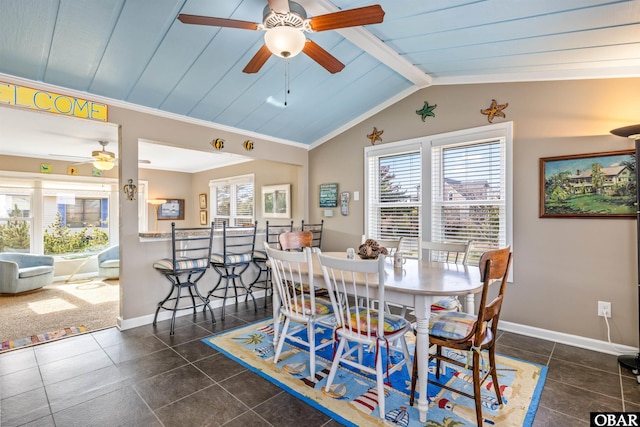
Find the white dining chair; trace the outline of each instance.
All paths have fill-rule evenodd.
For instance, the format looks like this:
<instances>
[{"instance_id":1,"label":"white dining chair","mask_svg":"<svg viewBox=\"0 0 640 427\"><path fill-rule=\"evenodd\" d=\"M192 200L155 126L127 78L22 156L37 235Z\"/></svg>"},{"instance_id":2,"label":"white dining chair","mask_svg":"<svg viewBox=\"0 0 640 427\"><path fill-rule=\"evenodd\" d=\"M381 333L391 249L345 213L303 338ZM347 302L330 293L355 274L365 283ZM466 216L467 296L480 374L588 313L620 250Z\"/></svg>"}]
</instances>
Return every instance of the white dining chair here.
<instances>
[{"instance_id":1,"label":"white dining chair","mask_svg":"<svg viewBox=\"0 0 640 427\"><path fill-rule=\"evenodd\" d=\"M471 241L461 242L445 242L421 241L421 249L422 259L437 262L450 263L464 265L468 263L471 246ZM436 314L448 311L460 311L462 306L456 295L440 299L431 305L432 313ZM466 297L466 312L471 314L475 311L474 294L468 294Z\"/></svg>"},{"instance_id":2,"label":"white dining chair","mask_svg":"<svg viewBox=\"0 0 640 427\"><path fill-rule=\"evenodd\" d=\"M316 297L315 292L312 258L312 253L320 249L305 247L300 251L293 251L279 250L271 247L265 242L265 250L267 254L271 270L273 286L280 302L279 315L285 318L282 329L277 335L277 342L275 352L274 361L277 365L284 344L286 340L305 346L309 351L309 379L315 383L316 361L315 355L317 351L332 344L332 339L322 343L316 343L315 335L317 327L323 325L332 330L334 326L333 305L330 300ZM299 333L306 328L306 337Z\"/></svg>"},{"instance_id":3,"label":"white dining chair","mask_svg":"<svg viewBox=\"0 0 640 427\"><path fill-rule=\"evenodd\" d=\"M327 394L331 394L338 367L342 364L357 368L376 377L376 385L380 418L385 419L385 378L403 367L409 371L410 357L404 335L410 328L410 323L403 317L386 313L385 311L373 308L372 300L379 300L380 307L384 307L384 286L385 274L384 269L385 257L381 255L375 260L348 259L332 257L327 255L319 254L319 259L325 282L333 305L337 323L335 334L338 344L324 390ZM363 353L365 348L375 352L374 367L363 362ZM361 305L356 302L364 298L365 304ZM396 342L400 344L399 348L392 346ZM382 347L386 348L384 361ZM390 360L392 351L394 361Z\"/></svg>"}]
</instances>

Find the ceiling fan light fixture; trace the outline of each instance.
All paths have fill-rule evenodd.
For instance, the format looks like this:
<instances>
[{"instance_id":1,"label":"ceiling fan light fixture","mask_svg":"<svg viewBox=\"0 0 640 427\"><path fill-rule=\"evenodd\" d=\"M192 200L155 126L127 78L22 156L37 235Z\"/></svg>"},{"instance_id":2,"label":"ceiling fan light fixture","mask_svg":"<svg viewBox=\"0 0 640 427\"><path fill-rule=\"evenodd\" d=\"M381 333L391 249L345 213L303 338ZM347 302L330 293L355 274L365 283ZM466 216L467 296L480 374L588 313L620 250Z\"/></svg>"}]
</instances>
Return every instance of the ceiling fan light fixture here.
<instances>
[{"instance_id":1,"label":"ceiling fan light fixture","mask_svg":"<svg viewBox=\"0 0 640 427\"><path fill-rule=\"evenodd\" d=\"M302 29L288 26L280 26L267 29L264 36L265 44L272 53L283 58L291 58L299 54L303 49L306 41L306 37L303 33Z\"/></svg>"},{"instance_id":2,"label":"ceiling fan light fixture","mask_svg":"<svg viewBox=\"0 0 640 427\"><path fill-rule=\"evenodd\" d=\"M116 164L112 161L103 159L98 159L100 160L94 160L93 165L96 169L107 171L113 169L115 165Z\"/></svg>"}]
</instances>

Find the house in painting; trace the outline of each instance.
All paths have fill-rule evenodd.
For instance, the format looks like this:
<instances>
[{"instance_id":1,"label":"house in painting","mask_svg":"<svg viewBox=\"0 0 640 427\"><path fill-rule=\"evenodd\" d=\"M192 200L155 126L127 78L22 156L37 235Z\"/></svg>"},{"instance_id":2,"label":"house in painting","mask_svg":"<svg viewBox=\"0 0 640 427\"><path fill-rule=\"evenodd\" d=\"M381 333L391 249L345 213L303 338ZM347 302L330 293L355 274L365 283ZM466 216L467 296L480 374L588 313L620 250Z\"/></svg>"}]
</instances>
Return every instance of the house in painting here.
<instances>
[{"instance_id":1,"label":"house in painting","mask_svg":"<svg viewBox=\"0 0 640 427\"><path fill-rule=\"evenodd\" d=\"M627 165L619 165L599 169L599 172L595 174L596 179L594 181L594 176L593 169L589 169L584 171L577 170L575 174L569 176L568 181L569 190L571 194L597 194L610 195L616 193L619 188L627 186L633 178L633 173Z\"/></svg>"}]
</instances>

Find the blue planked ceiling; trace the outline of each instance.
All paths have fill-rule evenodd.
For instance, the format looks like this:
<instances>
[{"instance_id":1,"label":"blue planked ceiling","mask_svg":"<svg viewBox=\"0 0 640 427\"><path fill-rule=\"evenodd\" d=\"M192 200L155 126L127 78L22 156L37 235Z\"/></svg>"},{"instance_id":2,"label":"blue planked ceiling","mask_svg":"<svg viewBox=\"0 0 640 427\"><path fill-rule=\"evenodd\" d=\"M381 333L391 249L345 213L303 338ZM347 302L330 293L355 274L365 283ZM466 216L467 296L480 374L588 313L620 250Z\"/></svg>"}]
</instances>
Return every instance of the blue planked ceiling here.
<instances>
[{"instance_id":1,"label":"blue planked ceiling","mask_svg":"<svg viewBox=\"0 0 640 427\"><path fill-rule=\"evenodd\" d=\"M536 79L629 76L640 75L640 0L499 0L379 1L386 13L384 23L356 29L306 34L347 66L334 76L302 53L289 61L289 93L285 102L285 60L272 56L257 74L246 74L241 71L263 43L263 32L183 24L175 19L183 13L261 22L266 0L0 0L0 73L46 83L255 132L276 140L287 140L309 145L323 141L332 133L398 96L431 84L471 83L487 81L519 81ZM299 0L310 16L370 5L373 1L333 0Z\"/></svg>"}]
</instances>

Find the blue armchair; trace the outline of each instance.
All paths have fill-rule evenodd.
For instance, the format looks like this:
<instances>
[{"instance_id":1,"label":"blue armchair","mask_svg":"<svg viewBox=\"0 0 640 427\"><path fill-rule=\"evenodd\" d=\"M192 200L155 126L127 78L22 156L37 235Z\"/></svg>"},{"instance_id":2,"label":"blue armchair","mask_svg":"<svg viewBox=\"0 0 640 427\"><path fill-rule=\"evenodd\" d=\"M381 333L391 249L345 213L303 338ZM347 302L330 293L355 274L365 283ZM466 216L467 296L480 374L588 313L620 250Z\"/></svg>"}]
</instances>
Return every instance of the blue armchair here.
<instances>
[{"instance_id":1,"label":"blue armchair","mask_svg":"<svg viewBox=\"0 0 640 427\"><path fill-rule=\"evenodd\" d=\"M119 247L120 246L116 245L104 250L98 254L97 260L98 264L98 273L99 277L107 279L114 279L119 277Z\"/></svg>"},{"instance_id":2,"label":"blue armchair","mask_svg":"<svg viewBox=\"0 0 640 427\"><path fill-rule=\"evenodd\" d=\"M41 288L52 283L54 275L54 260L53 256L24 253L0 253L0 293L8 293L13 294Z\"/></svg>"}]
</instances>

